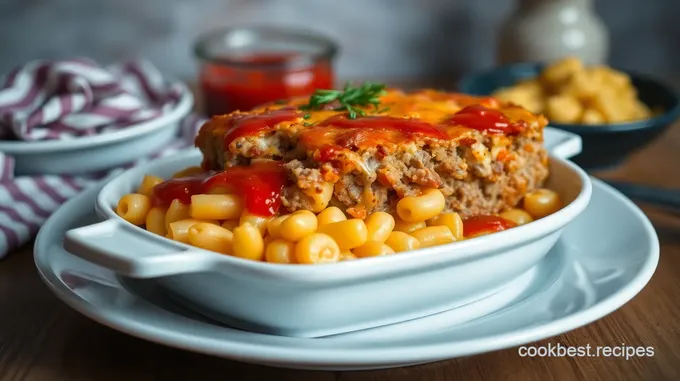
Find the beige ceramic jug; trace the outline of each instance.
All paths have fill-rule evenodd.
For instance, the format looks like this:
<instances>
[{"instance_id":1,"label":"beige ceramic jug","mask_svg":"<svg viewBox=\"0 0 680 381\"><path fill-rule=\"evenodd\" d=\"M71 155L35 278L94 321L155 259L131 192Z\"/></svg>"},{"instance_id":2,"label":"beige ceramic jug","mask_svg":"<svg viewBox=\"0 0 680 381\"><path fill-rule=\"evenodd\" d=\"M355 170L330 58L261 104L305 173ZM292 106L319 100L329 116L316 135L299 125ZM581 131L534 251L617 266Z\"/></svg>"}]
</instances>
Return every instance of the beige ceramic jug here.
<instances>
[{"instance_id":1,"label":"beige ceramic jug","mask_svg":"<svg viewBox=\"0 0 680 381\"><path fill-rule=\"evenodd\" d=\"M518 0L518 7L501 28L498 38L497 60L499 64L515 62L550 62L568 56L574 56L579 58L586 64L601 64L606 63L609 45L609 36L604 24L593 9L593 0Z\"/></svg>"}]
</instances>

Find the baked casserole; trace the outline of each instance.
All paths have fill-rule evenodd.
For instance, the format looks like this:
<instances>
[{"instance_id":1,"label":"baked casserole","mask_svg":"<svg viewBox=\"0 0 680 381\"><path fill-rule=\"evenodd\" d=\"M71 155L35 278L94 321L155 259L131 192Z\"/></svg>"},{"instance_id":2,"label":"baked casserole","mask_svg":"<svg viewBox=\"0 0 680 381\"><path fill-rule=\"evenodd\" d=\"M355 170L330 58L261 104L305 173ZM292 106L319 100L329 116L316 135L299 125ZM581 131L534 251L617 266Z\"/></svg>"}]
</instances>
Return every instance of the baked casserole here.
<instances>
[{"instance_id":1,"label":"baked casserole","mask_svg":"<svg viewBox=\"0 0 680 381\"><path fill-rule=\"evenodd\" d=\"M214 116L200 130L195 143L204 155L203 169L216 171L266 160L282 162L287 181L280 196L281 207L289 212L303 209L318 212L329 206L336 206L352 217L363 218L377 211L394 212L398 201L404 197L420 195L422 189L438 188L446 199L446 211L455 212L464 218L479 215L491 215L516 206L526 194L541 187L548 174L547 153L543 145L543 130L547 123L547 119L516 105L501 102L491 97L476 97L427 89L409 92L389 88L361 107L346 108L337 100L313 103L309 98L294 99L261 106L250 111Z\"/></svg>"}]
</instances>

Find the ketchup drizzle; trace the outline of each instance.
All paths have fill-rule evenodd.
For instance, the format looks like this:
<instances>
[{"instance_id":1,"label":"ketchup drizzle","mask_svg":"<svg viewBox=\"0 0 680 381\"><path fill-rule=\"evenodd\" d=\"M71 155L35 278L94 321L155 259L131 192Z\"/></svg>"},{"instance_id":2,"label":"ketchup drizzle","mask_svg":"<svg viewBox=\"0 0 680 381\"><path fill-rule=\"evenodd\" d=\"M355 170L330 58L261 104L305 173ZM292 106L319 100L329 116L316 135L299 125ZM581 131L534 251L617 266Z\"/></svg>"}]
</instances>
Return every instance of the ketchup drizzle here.
<instances>
[{"instance_id":1,"label":"ketchup drizzle","mask_svg":"<svg viewBox=\"0 0 680 381\"><path fill-rule=\"evenodd\" d=\"M155 186L152 201L155 206L167 206L176 199L185 204L190 204L192 195L208 193L211 189L217 186L226 186L232 188L236 194L243 198L246 210L250 213L262 216L271 216L277 213L281 204L280 195L285 184L286 178L282 162L259 162L246 166L235 166L220 172L208 172L202 175L168 180Z\"/></svg>"},{"instance_id":2,"label":"ketchup drizzle","mask_svg":"<svg viewBox=\"0 0 680 381\"><path fill-rule=\"evenodd\" d=\"M450 122L453 124L462 126L480 131L487 131L491 133L513 135L520 133L525 127L525 122L512 122L500 111L480 105L473 105L463 108L451 117Z\"/></svg>"},{"instance_id":3,"label":"ketchup drizzle","mask_svg":"<svg viewBox=\"0 0 680 381\"><path fill-rule=\"evenodd\" d=\"M407 136L419 135L444 140L449 138L447 134L443 128L430 123L415 119L411 119L387 116L369 116L359 117L355 119L348 119L345 115L341 114L330 117L317 125L320 127L324 127L328 126L340 129L355 129L375 131L395 131Z\"/></svg>"},{"instance_id":4,"label":"ketchup drizzle","mask_svg":"<svg viewBox=\"0 0 680 381\"><path fill-rule=\"evenodd\" d=\"M276 124L287 121L292 121L303 116L302 112L289 108L285 108L254 115L234 115L230 121L231 127L224 137L224 148L228 147L232 142L238 138L248 136L256 136L263 132L274 128Z\"/></svg>"},{"instance_id":5,"label":"ketchup drizzle","mask_svg":"<svg viewBox=\"0 0 680 381\"><path fill-rule=\"evenodd\" d=\"M469 237L478 235L484 233L491 233L505 230L516 226L516 224L499 216L489 215L480 215L478 216L473 216L468 218L463 221L463 233L464 237Z\"/></svg>"}]
</instances>

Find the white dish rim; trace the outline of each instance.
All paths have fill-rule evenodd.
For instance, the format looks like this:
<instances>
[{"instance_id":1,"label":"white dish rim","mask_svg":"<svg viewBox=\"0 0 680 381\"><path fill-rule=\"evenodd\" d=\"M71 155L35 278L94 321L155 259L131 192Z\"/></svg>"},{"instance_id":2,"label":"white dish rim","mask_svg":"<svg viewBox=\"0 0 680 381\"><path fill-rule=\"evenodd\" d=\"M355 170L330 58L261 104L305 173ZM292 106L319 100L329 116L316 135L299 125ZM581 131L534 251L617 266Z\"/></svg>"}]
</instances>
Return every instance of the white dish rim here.
<instances>
[{"instance_id":1,"label":"white dish rim","mask_svg":"<svg viewBox=\"0 0 680 381\"><path fill-rule=\"evenodd\" d=\"M188 115L194 105L194 96L186 85L181 82L174 82L181 90L181 95L180 99L169 112L156 118L119 130L91 136L78 137L73 139L63 140L25 141L18 141L0 140L0 151L10 155L40 154L53 152L66 151L70 151L85 148L91 149L97 146L115 143L135 137L146 134L169 125Z\"/></svg>"},{"instance_id":2,"label":"white dish rim","mask_svg":"<svg viewBox=\"0 0 680 381\"><path fill-rule=\"evenodd\" d=\"M529 224L477 238L401 253L392 256L365 258L359 260L306 266L270 263L246 260L205 250L155 235L122 219L107 202L110 193L115 192L115 188L119 182L124 182L126 178L137 177L139 183L144 174L153 172L152 168L177 162L184 162L194 158L200 158L200 153L194 150L183 154L157 160L128 170L108 180L97 195L95 209L107 220L113 220L127 225L144 236L150 241L162 242L166 245L171 244L183 251L192 251L201 255L202 259L212 261L212 267L219 270L220 266L227 266L233 271L253 272L277 278L303 277L300 279L324 279L337 279L342 278L338 273L353 272L355 277L374 276L385 271L400 271L412 267L413 258L421 258L421 263L430 266L452 260L449 250L455 248L457 254L454 260L461 261L472 260L499 249L517 246L546 235L565 226L583 212L588 204L592 194L592 185L589 177L585 171L572 162L551 155L549 160L554 160L581 179L581 189L574 200L557 212ZM383 263L382 267L375 264Z\"/></svg>"},{"instance_id":3,"label":"white dish rim","mask_svg":"<svg viewBox=\"0 0 680 381\"><path fill-rule=\"evenodd\" d=\"M370 363L390 363L413 364L472 355L509 348L546 339L583 326L608 315L629 301L643 289L652 277L659 262L660 246L656 232L646 215L632 202L615 189L598 179L591 179L595 185L615 198L642 222L645 232L651 239L644 262L640 264L637 274L628 281L625 286L590 307L570 315L542 324L530 326L506 333L465 340L431 344L411 344L402 342L396 347L381 346L380 350L358 346L347 347L345 342L333 347L314 348L287 346L283 351L282 344L277 346L240 339L227 340L216 337L196 337L187 333L151 327L134 319L134 315L122 314L117 310L105 310L94 308L91 303L62 284L47 260L47 250L51 246L45 241L51 238L41 232L36 240L35 261L41 277L61 300L84 315L103 325L124 333L166 346L242 361L263 364L280 364L288 368L313 369L332 369L331 363L337 368L346 367L378 369ZM144 308L149 308L146 301L130 293L130 295L144 303ZM79 200L86 197L82 194L73 198ZM287 340L311 340L296 338L283 338ZM63 212L58 212L54 214L59 217ZM69 200L69 205L77 203ZM189 322L190 318L181 317ZM58 217L50 218L54 222ZM39 252L44 247L44 253Z\"/></svg>"}]
</instances>

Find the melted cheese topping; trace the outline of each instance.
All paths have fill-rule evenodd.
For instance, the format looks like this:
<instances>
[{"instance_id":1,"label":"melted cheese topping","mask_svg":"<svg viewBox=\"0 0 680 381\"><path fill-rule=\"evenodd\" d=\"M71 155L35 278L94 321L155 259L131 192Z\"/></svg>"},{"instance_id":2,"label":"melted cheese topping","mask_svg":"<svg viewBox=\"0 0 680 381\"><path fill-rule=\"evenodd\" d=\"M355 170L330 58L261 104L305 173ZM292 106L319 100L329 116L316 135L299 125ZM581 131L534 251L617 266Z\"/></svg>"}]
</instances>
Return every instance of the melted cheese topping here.
<instances>
[{"instance_id":1,"label":"melted cheese topping","mask_svg":"<svg viewBox=\"0 0 680 381\"><path fill-rule=\"evenodd\" d=\"M547 121L543 116L534 114L518 106L502 103L491 97L477 97L461 94L427 90L408 93L397 90L389 90L380 100L380 107L364 107L366 116L359 116L355 119L349 119L346 112L333 110L338 105L330 105L324 110L300 110L299 106L307 104L308 98L293 99L283 104L271 104L259 107L247 112L239 112L215 117L202 128L196 141L199 146L202 135L211 134L224 136L224 150L241 138L258 137L276 131L292 137L307 151L316 151L318 160L330 159L339 151L356 151L371 148L379 148L387 152L414 142L435 144L460 140L471 134L478 133L500 136L541 132Z\"/></svg>"}]
</instances>

